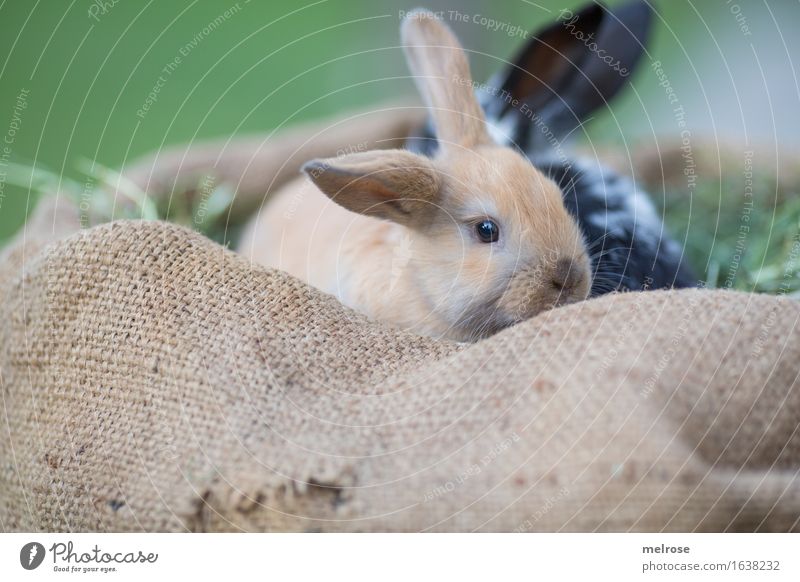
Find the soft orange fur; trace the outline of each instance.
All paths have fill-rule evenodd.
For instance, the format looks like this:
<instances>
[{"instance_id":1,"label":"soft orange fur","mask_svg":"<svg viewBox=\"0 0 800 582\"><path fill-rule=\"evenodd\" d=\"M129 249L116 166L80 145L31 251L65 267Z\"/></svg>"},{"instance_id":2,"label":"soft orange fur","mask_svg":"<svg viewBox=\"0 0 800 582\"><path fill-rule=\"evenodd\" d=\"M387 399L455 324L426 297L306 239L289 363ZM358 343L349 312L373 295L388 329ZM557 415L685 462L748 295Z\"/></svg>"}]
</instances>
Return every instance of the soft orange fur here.
<instances>
[{"instance_id":1,"label":"soft orange fur","mask_svg":"<svg viewBox=\"0 0 800 582\"><path fill-rule=\"evenodd\" d=\"M471 90L466 57L449 29L427 12L418 12L406 19L401 30L409 62L434 119L441 150L433 160L402 150L371 151L311 162L304 167L308 175L284 187L250 225L239 249L257 262L285 270L340 298L344 303L368 315L423 334L473 341L549 308L586 298L590 287L589 262L579 228L565 208L558 187L515 151L492 144L488 136L483 115ZM485 244L476 237L474 223L489 217L500 225L500 240Z\"/></svg>"}]
</instances>

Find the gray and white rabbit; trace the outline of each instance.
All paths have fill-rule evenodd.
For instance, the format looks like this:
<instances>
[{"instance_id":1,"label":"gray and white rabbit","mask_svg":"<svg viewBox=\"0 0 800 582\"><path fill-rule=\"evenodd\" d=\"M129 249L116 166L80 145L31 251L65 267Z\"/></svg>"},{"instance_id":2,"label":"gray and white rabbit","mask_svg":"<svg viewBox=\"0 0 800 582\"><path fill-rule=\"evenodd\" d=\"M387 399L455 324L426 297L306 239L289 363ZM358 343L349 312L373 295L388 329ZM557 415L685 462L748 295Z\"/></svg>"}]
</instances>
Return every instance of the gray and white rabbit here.
<instances>
[{"instance_id":1,"label":"gray and white rabbit","mask_svg":"<svg viewBox=\"0 0 800 582\"><path fill-rule=\"evenodd\" d=\"M579 130L592 113L607 104L627 83L644 50L652 18L652 10L646 2L636 1L612 8L593 3L576 12L562 11L557 22L537 32L508 65L485 86L479 86L477 93L496 143L518 148L532 163L561 187L565 206L577 220L584 235L592 262L593 279L591 292L594 296L617 290L636 290L696 286L697 280L684 261L682 246L670 237L646 193L627 177L619 175L592 159L580 159L562 150L564 141ZM430 122L406 141L406 148L432 156L439 147Z\"/></svg>"}]
</instances>

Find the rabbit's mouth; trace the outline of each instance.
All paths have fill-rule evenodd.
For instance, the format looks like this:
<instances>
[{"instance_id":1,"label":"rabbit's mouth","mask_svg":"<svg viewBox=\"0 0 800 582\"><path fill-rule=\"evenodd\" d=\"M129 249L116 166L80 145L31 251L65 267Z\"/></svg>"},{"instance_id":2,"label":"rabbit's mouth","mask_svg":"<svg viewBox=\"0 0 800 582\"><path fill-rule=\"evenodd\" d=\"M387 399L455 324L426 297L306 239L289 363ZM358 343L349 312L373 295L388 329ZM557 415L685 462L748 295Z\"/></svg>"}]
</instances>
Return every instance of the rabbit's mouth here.
<instances>
[{"instance_id":1,"label":"rabbit's mouth","mask_svg":"<svg viewBox=\"0 0 800 582\"><path fill-rule=\"evenodd\" d=\"M452 326L451 336L460 341L474 342L491 336L512 325L516 322L509 318L498 304L502 296L498 295L488 300L483 300L479 306L474 306L467 309Z\"/></svg>"},{"instance_id":2,"label":"rabbit's mouth","mask_svg":"<svg viewBox=\"0 0 800 582\"><path fill-rule=\"evenodd\" d=\"M579 301L582 299L573 295L556 293L545 302L538 297L533 308L529 303L520 304L516 301L510 302L505 294L501 294L488 301L484 301L481 306L470 309L459 318L452 327L449 336L459 341L475 342L493 335L503 330L523 322L541 313Z\"/></svg>"}]
</instances>

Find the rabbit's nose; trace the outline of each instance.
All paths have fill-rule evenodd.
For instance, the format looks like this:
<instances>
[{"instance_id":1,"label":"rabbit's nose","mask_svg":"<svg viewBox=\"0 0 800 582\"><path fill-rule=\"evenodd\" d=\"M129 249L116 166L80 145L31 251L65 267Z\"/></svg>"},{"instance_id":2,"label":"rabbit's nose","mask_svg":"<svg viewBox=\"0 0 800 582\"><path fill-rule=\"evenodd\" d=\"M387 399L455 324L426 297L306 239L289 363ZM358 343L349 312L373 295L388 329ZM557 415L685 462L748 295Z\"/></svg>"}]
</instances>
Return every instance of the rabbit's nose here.
<instances>
[{"instance_id":1,"label":"rabbit's nose","mask_svg":"<svg viewBox=\"0 0 800 582\"><path fill-rule=\"evenodd\" d=\"M581 265L575 259L559 259L553 268L552 275L552 285L556 290L565 294L569 294L583 286L586 275Z\"/></svg>"}]
</instances>

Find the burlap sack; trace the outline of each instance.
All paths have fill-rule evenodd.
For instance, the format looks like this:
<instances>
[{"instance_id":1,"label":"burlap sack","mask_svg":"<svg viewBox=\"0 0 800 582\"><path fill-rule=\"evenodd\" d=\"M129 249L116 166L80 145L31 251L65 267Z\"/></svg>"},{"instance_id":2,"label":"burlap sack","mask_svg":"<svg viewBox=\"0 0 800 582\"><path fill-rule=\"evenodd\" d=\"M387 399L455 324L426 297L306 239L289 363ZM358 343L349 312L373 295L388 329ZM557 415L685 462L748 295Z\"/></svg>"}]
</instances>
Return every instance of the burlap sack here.
<instances>
[{"instance_id":1,"label":"burlap sack","mask_svg":"<svg viewBox=\"0 0 800 582\"><path fill-rule=\"evenodd\" d=\"M135 531L455 531L798 530L800 517L800 420L798 304L785 298L699 290L612 295L548 312L475 345L460 345L402 334L369 321L287 275L255 266L199 235L166 223L118 222L79 232L76 209L47 203L0 259L0 362L4 421L0 449L0 523L4 530Z\"/></svg>"}]
</instances>

